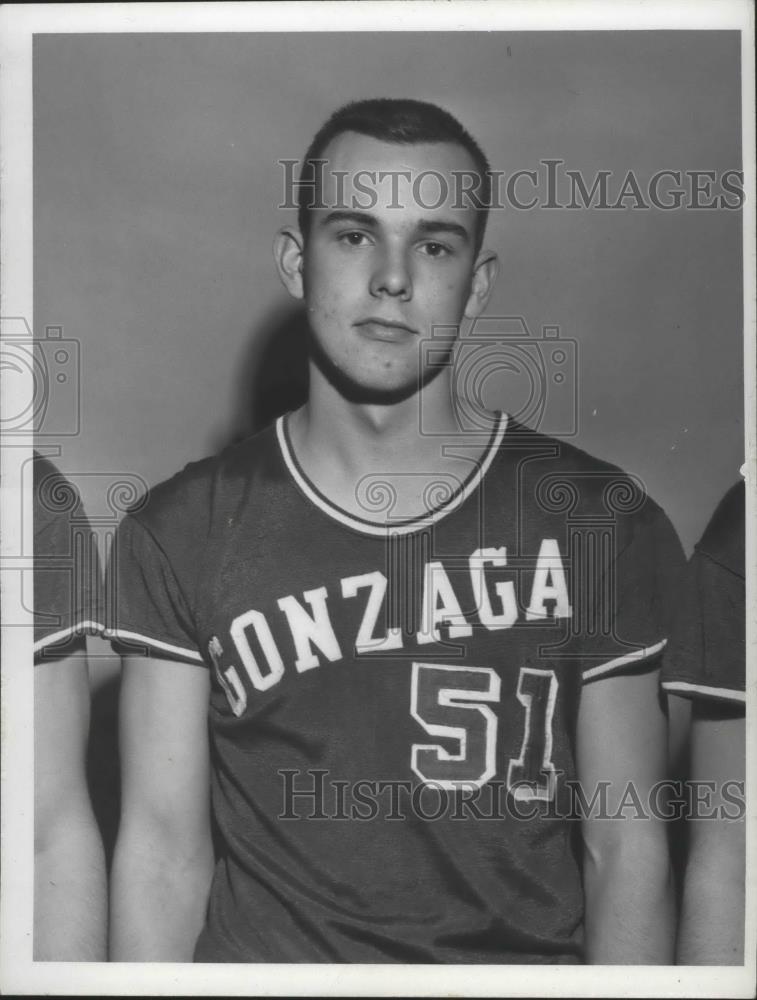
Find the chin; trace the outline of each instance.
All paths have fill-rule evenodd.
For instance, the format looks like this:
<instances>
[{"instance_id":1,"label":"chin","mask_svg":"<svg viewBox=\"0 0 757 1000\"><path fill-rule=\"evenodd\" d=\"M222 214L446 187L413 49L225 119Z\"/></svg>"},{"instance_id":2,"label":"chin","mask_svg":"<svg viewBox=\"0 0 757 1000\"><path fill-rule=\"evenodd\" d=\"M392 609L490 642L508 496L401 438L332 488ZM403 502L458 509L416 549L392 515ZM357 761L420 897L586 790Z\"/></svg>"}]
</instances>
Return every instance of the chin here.
<instances>
[{"instance_id":1,"label":"chin","mask_svg":"<svg viewBox=\"0 0 757 1000\"><path fill-rule=\"evenodd\" d=\"M392 404L409 398L418 392L420 385L418 374L414 372L388 373L383 379L376 370L355 372L339 366L323 352L315 338L310 338L310 352L313 361L320 371L345 399L354 403Z\"/></svg>"},{"instance_id":2,"label":"chin","mask_svg":"<svg viewBox=\"0 0 757 1000\"><path fill-rule=\"evenodd\" d=\"M420 387L417 377L399 382L392 380L382 381L356 378L343 371L334 369L328 377L346 399L355 403L378 404L388 405L404 401L417 393Z\"/></svg>"}]
</instances>

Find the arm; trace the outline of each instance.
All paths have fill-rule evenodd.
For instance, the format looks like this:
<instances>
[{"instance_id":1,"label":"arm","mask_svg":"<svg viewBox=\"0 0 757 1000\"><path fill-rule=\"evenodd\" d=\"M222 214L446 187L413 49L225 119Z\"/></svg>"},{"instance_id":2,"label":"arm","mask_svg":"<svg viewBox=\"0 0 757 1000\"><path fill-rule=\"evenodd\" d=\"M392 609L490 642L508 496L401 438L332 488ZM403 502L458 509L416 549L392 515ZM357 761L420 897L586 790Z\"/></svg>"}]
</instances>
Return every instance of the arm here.
<instances>
[{"instance_id":1,"label":"arm","mask_svg":"<svg viewBox=\"0 0 757 1000\"><path fill-rule=\"evenodd\" d=\"M35 835L34 886L34 961L104 961L106 957L106 879L103 846L91 805L87 786L85 765L90 706L86 656L80 654L40 663L34 669Z\"/></svg>"},{"instance_id":2,"label":"arm","mask_svg":"<svg viewBox=\"0 0 757 1000\"><path fill-rule=\"evenodd\" d=\"M721 965L742 964L744 959L745 875L745 821L742 809L740 818L692 819L689 824L689 850L685 874L681 920L677 950L679 964ZM697 702L694 707L691 742L691 780L716 782L716 792L704 812L719 810L723 805L731 817L739 811L734 802L724 802L721 796L723 782L744 782L745 770L745 721L743 710Z\"/></svg>"},{"instance_id":3,"label":"arm","mask_svg":"<svg viewBox=\"0 0 757 1000\"><path fill-rule=\"evenodd\" d=\"M122 779L122 815L113 863L111 898L111 959L117 961L192 961L195 942L203 926L214 863L210 829L208 720L209 676L204 667L153 658L128 657L124 660L120 712Z\"/></svg>"},{"instance_id":4,"label":"arm","mask_svg":"<svg viewBox=\"0 0 757 1000\"><path fill-rule=\"evenodd\" d=\"M617 819L587 818L583 819L586 957L589 964L672 964L674 947L674 911L665 822L650 815L649 802L651 787L666 776L666 721L658 692L659 670L609 677L584 685L579 712L577 739L578 776L588 801L601 782L608 783L607 812L610 816L618 812L630 782L648 818L635 819L636 809L628 805Z\"/></svg>"}]
</instances>

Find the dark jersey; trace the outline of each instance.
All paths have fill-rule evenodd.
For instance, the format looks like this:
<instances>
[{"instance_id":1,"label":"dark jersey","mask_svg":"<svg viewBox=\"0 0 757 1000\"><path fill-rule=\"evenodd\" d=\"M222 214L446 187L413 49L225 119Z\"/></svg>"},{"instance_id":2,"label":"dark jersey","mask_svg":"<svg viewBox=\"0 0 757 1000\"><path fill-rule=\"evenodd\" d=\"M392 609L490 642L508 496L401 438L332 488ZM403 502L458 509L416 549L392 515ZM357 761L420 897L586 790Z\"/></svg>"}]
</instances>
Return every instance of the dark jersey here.
<instances>
[{"instance_id":1,"label":"dark jersey","mask_svg":"<svg viewBox=\"0 0 757 1000\"><path fill-rule=\"evenodd\" d=\"M687 568L680 611L676 616L673 637L663 676L663 687L671 693L695 699L716 699L745 704L745 486L742 480L731 488L718 506L701 539L696 546Z\"/></svg>"},{"instance_id":2,"label":"dark jersey","mask_svg":"<svg viewBox=\"0 0 757 1000\"><path fill-rule=\"evenodd\" d=\"M86 518L78 492L68 479L46 458L35 454L33 466L34 594L34 652L37 659L45 659L63 655L83 639L84 634L103 631L99 601L100 583L97 544Z\"/></svg>"},{"instance_id":3,"label":"dark jersey","mask_svg":"<svg viewBox=\"0 0 757 1000\"><path fill-rule=\"evenodd\" d=\"M654 665L666 641L669 594L684 557L668 519L630 477L569 445L535 434L501 416L482 459L463 483L432 476L425 484L432 513L413 520L393 520L391 484L385 476L359 486L367 507L384 511L384 525L335 508L307 479L291 449L284 421L215 458L194 464L150 493L149 503L123 520L118 539L119 615L111 635L156 653L204 665L211 671L212 804L220 845L206 921L195 950L196 961L557 963L582 961L583 899L577 838L568 795L574 775L575 724L583 684Z\"/></svg>"}]
</instances>

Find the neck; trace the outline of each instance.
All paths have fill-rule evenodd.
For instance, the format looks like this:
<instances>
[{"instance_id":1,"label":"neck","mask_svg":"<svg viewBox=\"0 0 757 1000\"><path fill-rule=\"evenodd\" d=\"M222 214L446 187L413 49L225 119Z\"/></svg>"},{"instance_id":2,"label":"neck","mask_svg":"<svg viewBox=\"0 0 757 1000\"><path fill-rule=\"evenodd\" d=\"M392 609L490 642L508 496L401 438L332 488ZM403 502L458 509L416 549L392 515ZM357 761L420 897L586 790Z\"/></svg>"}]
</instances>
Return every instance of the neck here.
<instances>
[{"instance_id":1,"label":"neck","mask_svg":"<svg viewBox=\"0 0 757 1000\"><path fill-rule=\"evenodd\" d=\"M450 395L450 385L443 372L419 394L390 405L357 403L347 400L315 376L311 381L309 401L289 418L288 430L295 455L309 481L334 504L351 514L383 524L389 516L384 509L376 511L372 501L363 495L366 485L375 481L389 489L391 517L405 519L424 515L429 509L429 485L437 486L439 477L454 490L466 480L486 450L478 435L466 444L458 426Z\"/></svg>"},{"instance_id":2,"label":"neck","mask_svg":"<svg viewBox=\"0 0 757 1000\"><path fill-rule=\"evenodd\" d=\"M380 467L389 467L396 470L417 468L419 462L435 462L436 455L441 459L439 432L455 435L458 429L451 400L449 377L444 371L421 391L401 401L384 404L355 402L345 399L319 372L311 370L309 400L290 417L289 429L296 450L306 462L308 456L319 462L327 462L330 467L358 474ZM432 437L423 433L424 425L434 426L435 432Z\"/></svg>"}]
</instances>

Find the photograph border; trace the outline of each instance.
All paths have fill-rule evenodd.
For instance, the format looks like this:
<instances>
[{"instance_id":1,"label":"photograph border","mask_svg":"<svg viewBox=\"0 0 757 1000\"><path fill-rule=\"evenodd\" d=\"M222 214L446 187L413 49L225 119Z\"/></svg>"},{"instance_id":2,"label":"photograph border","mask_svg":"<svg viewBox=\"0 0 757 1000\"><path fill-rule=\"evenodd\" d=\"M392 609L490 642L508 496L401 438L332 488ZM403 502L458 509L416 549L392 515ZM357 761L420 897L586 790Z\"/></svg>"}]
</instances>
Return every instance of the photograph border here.
<instances>
[{"instance_id":1,"label":"photograph border","mask_svg":"<svg viewBox=\"0 0 757 1000\"><path fill-rule=\"evenodd\" d=\"M31 509L31 489L21 486L21 469L33 452L31 434L2 441L2 606L14 608L26 626L2 630L2 866L0 870L0 992L9 993L156 995L459 996L614 996L725 997L754 995L755 954L747 949L745 966L732 968L576 966L248 965L214 966L165 963L36 963L32 961L33 782L32 635L31 614L21 610L17 551L32 551L31 517L18 518L18 511ZM0 315L24 318L33 331L32 38L39 33L342 31L423 31L732 30L741 31L742 85L742 147L745 199L743 217L744 373L757 373L755 273L754 11L748 0L608 3L564 0L496 0L492 2L309 3L6 5L0 10L0 178ZM746 941L757 941L757 842L755 835L757 788L757 732L754 723L757 654L757 407L754 377L745 379L745 439L747 583L747 874ZM17 407L17 400L5 399L2 407Z\"/></svg>"}]
</instances>

